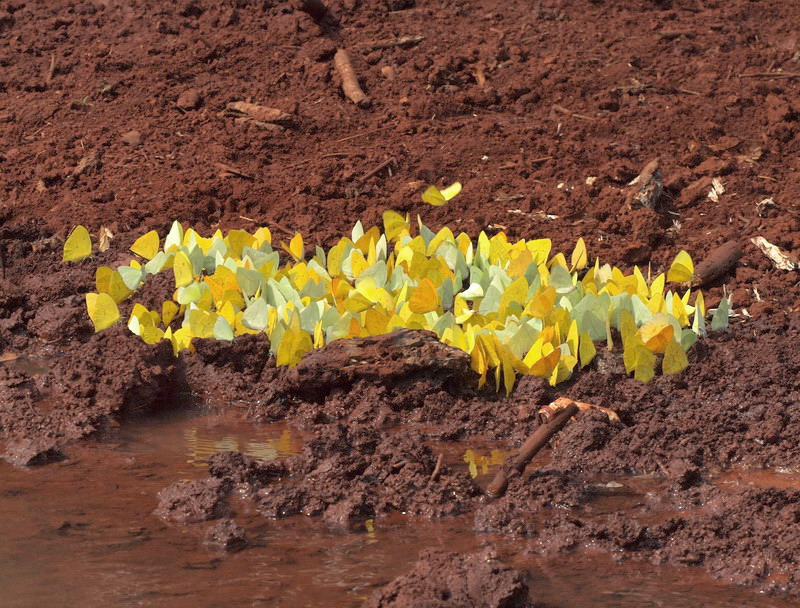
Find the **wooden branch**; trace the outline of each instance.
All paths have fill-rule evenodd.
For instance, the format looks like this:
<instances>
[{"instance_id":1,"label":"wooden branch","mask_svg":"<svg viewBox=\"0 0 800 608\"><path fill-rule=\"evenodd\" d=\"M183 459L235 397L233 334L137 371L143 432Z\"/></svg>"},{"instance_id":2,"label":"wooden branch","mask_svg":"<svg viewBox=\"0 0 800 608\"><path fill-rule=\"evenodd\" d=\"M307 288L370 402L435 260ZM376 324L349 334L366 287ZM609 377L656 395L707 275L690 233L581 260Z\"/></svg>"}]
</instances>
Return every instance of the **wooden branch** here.
<instances>
[{"instance_id":1,"label":"wooden branch","mask_svg":"<svg viewBox=\"0 0 800 608\"><path fill-rule=\"evenodd\" d=\"M241 101L231 102L226 105L226 113L240 117L244 116L256 121L264 123L289 122L293 119L292 115L279 109Z\"/></svg>"},{"instance_id":2,"label":"wooden branch","mask_svg":"<svg viewBox=\"0 0 800 608\"><path fill-rule=\"evenodd\" d=\"M524 443L514 457L503 465L487 488L487 494L496 498L503 496L506 491L509 480L522 473L528 464L541 449L546 446L552 437L561 430L572 417L580 410L576 402L572 402L559 411L547 422L539 426Z\"/></svg>"},{"instance_id":3,"label":"wooden branch","mask_svg":"<svg viewBox=\"0 0 800 608\"><path fill-rule=\"evenodd\" d=\"M363 182L379 173L383 170L391 166L395 161L393 157L390 158L383 162L360 178L359 182Z\"/></svg>"},{"instance_id":4,"label":"wooden branch","mask_svg":"<svg viewBox=\"0 0 800 608\"><path fill-rule=\"evenodd\" d=\"M361 108L368 108L371 104L371 99L364 93L359 84L358 79L352 65L348 52L343 49L338 49L334 57L334 64L342 82L341 83L342 89L346 97Z\"/></svg>"},{"instance_id":5,"label":"wooden branch","mask_svg":"<svg viewBox=\"0 0 800 608\"><path fill-rule=\"evenodd\" d=\"M430 477L429 482L433 482L437 480L441 471L442 466L443 462L443 455L444 454L440 453L436 461L434 469Z\"/></svg>"}]
</instances>

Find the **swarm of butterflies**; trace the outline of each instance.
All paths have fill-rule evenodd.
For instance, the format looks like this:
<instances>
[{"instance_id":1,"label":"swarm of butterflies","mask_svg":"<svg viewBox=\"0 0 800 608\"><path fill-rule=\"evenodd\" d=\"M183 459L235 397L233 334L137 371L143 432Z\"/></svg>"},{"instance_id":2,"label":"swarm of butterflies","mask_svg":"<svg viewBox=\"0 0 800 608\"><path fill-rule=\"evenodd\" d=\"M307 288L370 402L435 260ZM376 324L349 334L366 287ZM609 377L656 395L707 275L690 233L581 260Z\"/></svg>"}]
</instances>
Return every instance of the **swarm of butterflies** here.
<instances>
[{"instance_id":1,"label":"swarm of butterflies","mask_svg":"<svg viewBox=\"0 0 800 608\"><path fill-rule=\"evenodd\" d=\"M511 392L518 374L533 374L557 385L594 359L598 342L613 350L620 340L626 370L639 380L650 381L659 365L663 374L677 374L688 366L686 351L706 332L704 294L689 288L695 270L690 255L681 250L665 275L645 276L637 266L629 274L596 260L590 266L584 239L579 239L568 260L562 252L552 255L550 238L510 242L503 232L490 237L482 232L475 243L463 232L456 236L447 226L435 233L419 220L413 232L409 216L388 210L383 213L383 229L355 224L352 233L327 250L307 248L300 234L275 248L270 229L219 231L206 238L175 220L164 240L153 230L138 238L129 249L136 257L118 268L103 266L96 269L96 292L85 294L88 314L98 332L121 321L118 304L134 296L151 275L171 270L175 284L173 296L154 311L136 302L127 321L128 329L149 344L169 339L175 352L192 349L192 338L211 338L229 342L244 334L266 333L278 365L295 366L306 352L339 339L379 335L402 327L434 331L442 342L469 353L481 387L492 372L496 389ZM91 256L92 245L88 230L78 225L65 242L63 261L77 262ZM729 300L723 299L711 318L712 330L728 326ZM460 191L453 186L441 191L432 186L422 195L441 205Z\"/></svg>"}]
</instances>

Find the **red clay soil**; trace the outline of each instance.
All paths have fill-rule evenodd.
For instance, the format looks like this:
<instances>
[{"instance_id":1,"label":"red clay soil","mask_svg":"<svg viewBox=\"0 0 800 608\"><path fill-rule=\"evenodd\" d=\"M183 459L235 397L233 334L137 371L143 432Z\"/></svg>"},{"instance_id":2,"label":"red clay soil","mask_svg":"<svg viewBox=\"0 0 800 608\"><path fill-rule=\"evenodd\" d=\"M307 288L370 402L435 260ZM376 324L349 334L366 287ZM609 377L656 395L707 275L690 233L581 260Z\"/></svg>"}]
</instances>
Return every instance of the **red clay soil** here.
<instances>
[{"instance_id":1,"label":"red clay soil","mask_svg":"<svg viewBox=\"0 0 800 608\"><path fill-rule=\"evenodd\" d=\"M241 485L266 517L319 513L332 526L360 530L361 522L396 510L438 516L475 511L475 528L535 537L542 552L555 553L590 546L655 562L700 565L717 576L762 589L800 594L800 517L797 490L737 487L721 492L713 479L727 467L797 469L800 434L800 270L778 270L749 240L759 235L791 254L800 254L800 39L800 6L780 0L565 0L517 1L329 0L321 13L311 1L232 0L5 2L0 9L0 357L19 361L0 364L0 452L19 466L69 457L69 444L128 418L171 406L188 391L207 404L240 406L255 420L287 419L309 436L302 455L265 468L224 455L198 487L172 486L161 494L160 516L180 522L226 515L226 492ZM717 246L735 239L745 253L733 269L706 286L711 307L727 292L733 292L734 326L694 347L686 373L644 384L627 377L612 353L557 390L525 377L509 399L478 391L464 359L424 334L334 345L309 356L296 371L276 370L264 338L245 338L230 346L200 342L195 356L175 359L163 347L147 347L119 327L93 337L81 295L93 288L96 265L126 263L132 240L153 227L164 233L174 218L200 229L269 226L280 239L300 230L308 244L331 244L359 220L375 225L386 208L420 215L430 227L553 239L556 248L568 249L582 235L592 255L624 267L637 263L660 272L681 248L701 260ZM559 436L549 464L513 481L505 498L484 505L476 482L438 462L435 441L482 437L517 447L534 428L537 408L561 395L613 408L622 420L615 424L597 410L580 414ZM598 478L610 475L656 474L660 484L638 509L607 514L597 512ZM102 224L115 233L109 250L77 265L59 263L64 236L79 222L96 234ZM357 105L343 95L333 56L345 48L370 102ZM274 107L289 115L275 126L230 116L225 107L236 100ZM418 196L425 183L463 182L463 193L444 207L427 207ZM207 541L223 547L243 545L241 528L226 518ZM154 279L141 296L156 302L171 290L167 280ZM659 159L657 181L628 185L653 159ZM717 201L708 196L714 178L725 186ZM471 557L455 559L455 568L471 569ZM43 374L30 367L39 357L47 360ZM345 365L357 350L359 365Z\"/></svg>"}]
</instances>

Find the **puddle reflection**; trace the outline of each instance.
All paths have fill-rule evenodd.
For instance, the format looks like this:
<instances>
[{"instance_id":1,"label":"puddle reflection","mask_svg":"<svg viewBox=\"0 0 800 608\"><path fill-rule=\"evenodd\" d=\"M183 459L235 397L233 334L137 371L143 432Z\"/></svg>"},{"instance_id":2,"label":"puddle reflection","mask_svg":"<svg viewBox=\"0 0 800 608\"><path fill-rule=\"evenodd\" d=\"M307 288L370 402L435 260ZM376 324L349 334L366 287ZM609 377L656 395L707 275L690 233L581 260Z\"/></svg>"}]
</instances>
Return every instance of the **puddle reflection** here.
<instances>
[{"instance_id":1,"label":"puddle reflection","mask_svg":"<svg viewBox=\"0 0 800 608\"><path fill-rule=\"evenodd\" d=\"M491 467L502 465L510 452L503 450L492 450L488 455L484 453L483 454L471 449L467 449L463 456L463 461L469 466L469 473L472 478L476 478L480 475L487 475L490 471Z\"/></svg>"},{"instance_id":2,"label":"puddle reflection","mask_svg":"<svg viewBox=\"0 0 800 608\"><path fill-rule=\"evenodd\" d=\"M252 457L261 463L298 454L302 447L302 441L288 429L283 430L279 437L272 439L257 440L253 439L245 439L232 435L220 436L198 427L192 427L184 431L184 438L186 449L187 463L195 467L205 468L210 457L214 454L221 451L235 451Z\"/></svg>"}]
</instances>

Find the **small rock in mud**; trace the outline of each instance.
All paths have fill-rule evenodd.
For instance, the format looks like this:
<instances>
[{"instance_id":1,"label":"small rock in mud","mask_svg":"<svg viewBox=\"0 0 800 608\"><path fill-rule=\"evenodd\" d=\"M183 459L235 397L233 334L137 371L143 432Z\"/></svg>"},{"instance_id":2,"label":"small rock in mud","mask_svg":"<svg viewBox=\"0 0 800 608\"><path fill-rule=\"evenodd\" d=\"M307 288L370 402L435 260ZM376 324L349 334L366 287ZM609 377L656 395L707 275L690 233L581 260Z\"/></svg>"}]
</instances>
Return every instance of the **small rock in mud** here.
<instances>
[{"instance_id":1,"label":"small rock in mud","mask_svg":"<svg viewBox=\"0 0 800 608\"><path fill-rule=\"evenodd\" d=\"M218 547L226 551L237 551L246 547L247 541L245 530L229 517L221 520L210 528L206 534L206 544Z\"/></svg>"},{"instance_id":2,"label":"small rock in mud","mask_svg":"<svg viewBox=\"0 0 800 608\"><path fill-rule=\"evenodd\" d=\"M424 550L411 572L396 579L374 593L364 605L365 608L394 608L409 607L444 608L526 608L536 606L530 596L525 574L502 563L491 550L469 555L461 555L437 549Z\"/></svg>"},{"instance_id":3,"label":"small rock in mud","mask_svg":"<svg viewBox=\"0 0 800 608\"><path fill-rule=\"evenodd\" d=\"M126 144L134 147L140 145L142 140L141 132L134 130L122 134L121 141Z\"/></svg>"},{"instance_id":4,"label":"small rock in mud","mask_svg":"<svg viewBox=\"0 0 800 608\"><path fill-rule=\"evenodd\" d=\"M188 89L180 94L175 105L184 110L193 110L198 108L202 103L202 95L198 89Z\"/></svg>"},{"instance_id":5,"label":"small rock in mud","mask_svg":"<svg viewBox=\"0 0 800 608\"><path fill-rule=\"evenodd\" d=\"M362 527L365 521L371 517L371 507L363 501L356 497L351 497L343 501L330 506L325 512L323 516L323 520L329 527L346 531L354 531Z\"/></svg>"},{"instance_id":6,"label":"small rock in mud","mask_svg":"<svg viewBox=\"0 0 800 608\"><path fill-rule=\"evenodd\" d=\"M281 477L288 475L288 469L282 461L273 461L265 463L259 463L253 458L238 452L226 451L216 453L210 457L208 462L210 474L217 478L224 479L234 484L247 484L252 486L269 482Z\"/></svg>"},{"instance_id":7,"label":"small rock in mud","mask_svg":"<svg viewBox=\"0 0 800 608\"><path fill-rule=\"evenodd\" d=\"M155 511L156 515L174 522L183 524L200 522L215 519L223 515L224 510L223 499L230 488L230 483L213 477L200 480L182 481L176 482L159 492L159 505Z\"/></svg>"}]
</instances>

